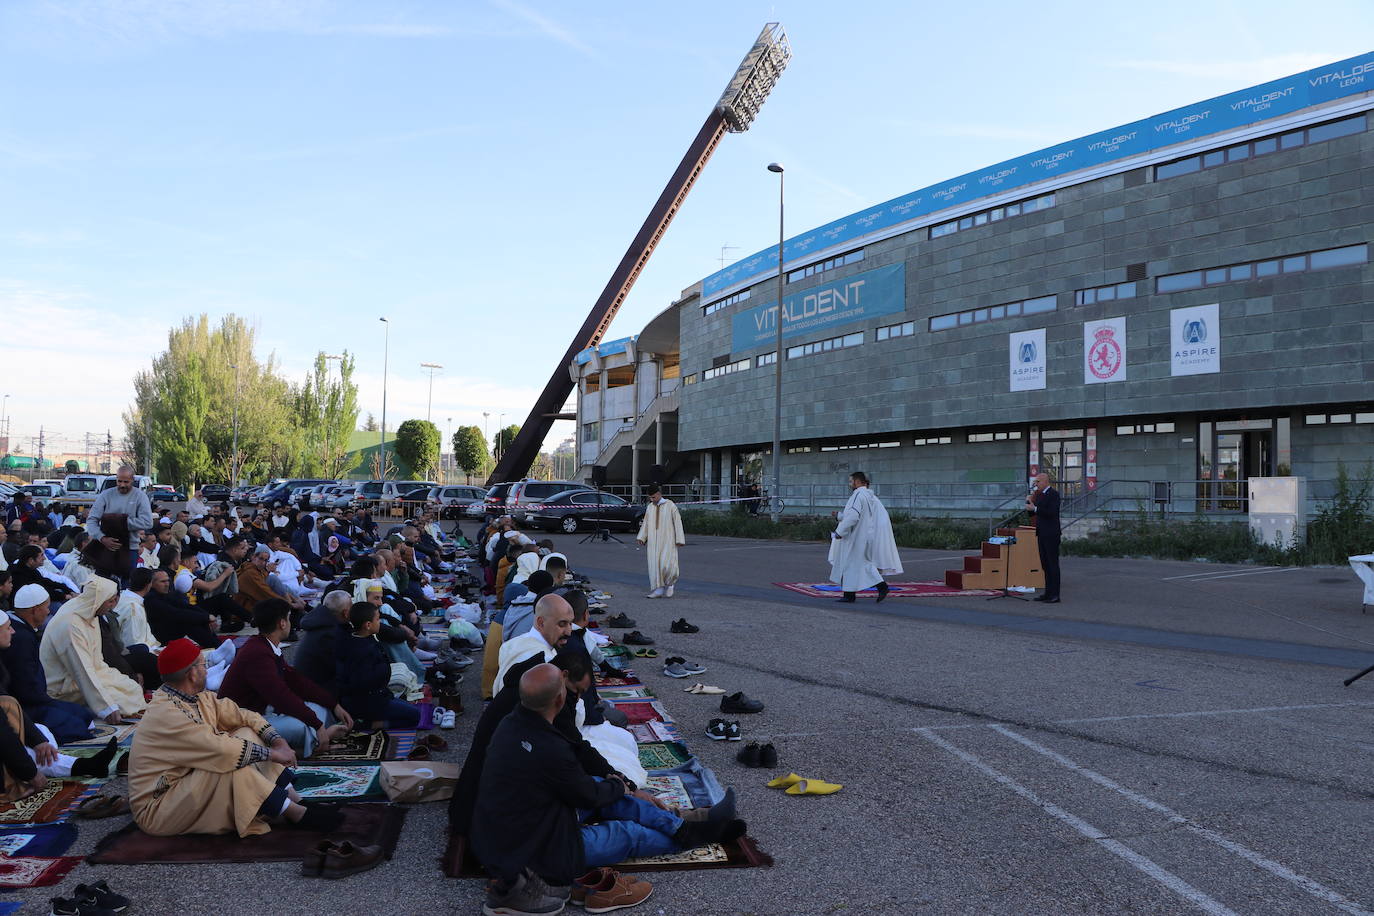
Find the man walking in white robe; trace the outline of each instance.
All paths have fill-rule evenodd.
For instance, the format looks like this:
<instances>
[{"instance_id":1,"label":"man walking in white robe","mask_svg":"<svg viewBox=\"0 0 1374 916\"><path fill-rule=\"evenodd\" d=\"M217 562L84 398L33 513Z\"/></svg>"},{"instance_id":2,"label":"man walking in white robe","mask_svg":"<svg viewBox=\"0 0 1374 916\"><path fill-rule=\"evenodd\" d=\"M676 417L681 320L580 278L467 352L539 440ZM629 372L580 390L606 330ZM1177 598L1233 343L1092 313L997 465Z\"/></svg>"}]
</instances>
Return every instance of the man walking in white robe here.
<instances>
[{"instance_id":1,"label":"man walking in white robe","mask_svg":"<svg viewBox=\"0 0 1374 916\"><path fill-rule=\"evenodd\" d=\"M841 586L843 596L840 602L854 603L857 591L876 586L880 603L890 591L883 575L902 573L903 569L897 550L888 513L876 496L869 488L867 475L859 470L850 475L851 496L845 507L837 516L837 528L833 534L828 558L832 568L830 580Z\"/></svg>"},{"instance_id":2,"label":"man walking in white robe","mask_svg":"<svg viewBox=\"0 0 1374 916\"><path fill-rule=\"evenodd\" d=\"M648 489L649 501L637 538L638 543L646 546L651 591L647 598L661 598L672 597L675 584L679 576L678 547L685 544L685 537L679 512L674 503L664 498L657 484L651 484Z\"/></svg>"}]
</instances>

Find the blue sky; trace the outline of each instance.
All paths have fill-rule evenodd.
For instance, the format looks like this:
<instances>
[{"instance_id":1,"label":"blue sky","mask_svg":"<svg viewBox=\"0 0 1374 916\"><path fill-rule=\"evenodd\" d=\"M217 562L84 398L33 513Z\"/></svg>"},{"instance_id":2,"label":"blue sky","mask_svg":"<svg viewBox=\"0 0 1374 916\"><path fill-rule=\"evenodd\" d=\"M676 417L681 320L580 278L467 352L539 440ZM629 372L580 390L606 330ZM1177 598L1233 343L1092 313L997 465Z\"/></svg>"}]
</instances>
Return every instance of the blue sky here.
<instances>
[{"instance_id":1,"label":"blue sky","mask_svg":"<svg viewBox=\"0 0 1374 916\"><path fill-rule=\"evenodd\" d=\"M0 5L0 305L10 331L4 384L16 439L36 433L40 424L67 437L120 428L119 413L132 397L131 375L164 346L166 329L190 313L247 315L292 377L300 377L317 350L357 352L363 408L381 414L382 314L392 320L388 425L426 413L427 361L446 366L435 379L433 418L441 425L521 420L760 26L781 19L795 58L749 133L726 137L611 329L611 337L631 335L693 283L728 262L776 240L776 179L764 169L774 159L787 164L789 234L965 171L1093 131L1369 50L1374 3L1337 1L1300 9L1281 3L1023 4L818 3L416 2L293 0L5 0Z\"/></svg>"}]
</instances>

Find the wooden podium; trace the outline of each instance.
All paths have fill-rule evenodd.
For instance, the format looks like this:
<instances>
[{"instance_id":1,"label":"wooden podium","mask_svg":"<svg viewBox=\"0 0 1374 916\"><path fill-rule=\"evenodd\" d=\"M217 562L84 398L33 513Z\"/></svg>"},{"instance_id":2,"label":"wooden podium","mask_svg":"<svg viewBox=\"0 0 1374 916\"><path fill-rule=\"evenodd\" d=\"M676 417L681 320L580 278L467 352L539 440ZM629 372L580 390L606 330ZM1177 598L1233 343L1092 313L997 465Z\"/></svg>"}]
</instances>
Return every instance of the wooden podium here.
<instances>
[{"instance_id":1,"label":"wooden podium","mask_svg":"<svg viewBox=\"0 0 1374 916\"><path fill-rule=\"evenodd\" d=\"M959 589L1003 589L1016 587L1044 589L1044 575L1040 565L1035 528L1028 526L996 530L999 536L1015 536L1015 544L996 544L986 541L982 545L980 556L965 556L962 569L945 571L945 583L947 587Z\"/></svg>"}]
</instances>

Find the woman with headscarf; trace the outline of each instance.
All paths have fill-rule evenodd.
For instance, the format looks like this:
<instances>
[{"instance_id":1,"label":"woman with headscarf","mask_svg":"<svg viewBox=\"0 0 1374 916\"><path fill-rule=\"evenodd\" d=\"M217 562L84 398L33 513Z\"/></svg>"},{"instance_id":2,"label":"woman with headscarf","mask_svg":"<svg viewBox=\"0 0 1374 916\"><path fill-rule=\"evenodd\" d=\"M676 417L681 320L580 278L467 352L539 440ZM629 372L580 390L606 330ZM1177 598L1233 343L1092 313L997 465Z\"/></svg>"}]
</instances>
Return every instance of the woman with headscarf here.
<instances>
[{"instance_id":1,"label":"woman with headscarf","mask_svg":"<svg viewBox=\"0 0 1374 916\"><path fill-rule=\"evenodd\" d=\"M40 649L40 658L48 678L48 692L53 698L83 704L111 724L118 724L124 716L140 715L146 707L142 690L136 682L108 665L102 655L102 636L97 616L113 609L118 597L115 584L105 578L95 578L88 583L79 596L65 603L44 628Z\"/></svg>"}]
</instances>

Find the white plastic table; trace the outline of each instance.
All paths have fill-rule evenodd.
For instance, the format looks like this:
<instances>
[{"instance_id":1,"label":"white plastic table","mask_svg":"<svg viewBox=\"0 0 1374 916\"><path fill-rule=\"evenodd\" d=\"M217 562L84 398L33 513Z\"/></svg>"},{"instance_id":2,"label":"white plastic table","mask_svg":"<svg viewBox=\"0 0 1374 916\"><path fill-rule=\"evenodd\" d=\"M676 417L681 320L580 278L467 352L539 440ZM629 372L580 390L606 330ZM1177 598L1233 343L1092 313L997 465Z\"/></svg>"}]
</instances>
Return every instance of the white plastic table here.
<instances>
[{"instance_id":1,"label":"white plastic table","mask_svg":"<svg viewBox=\"0 0 1374 916\"><path fill-rule=\"evenodd\" d=\"M1364 584L1364 590L1362 604L1362 614L1367 606L1374 605L1374 554L1354 556L1348 558L1351 568Z\"/></svg>"}]
</instances>

